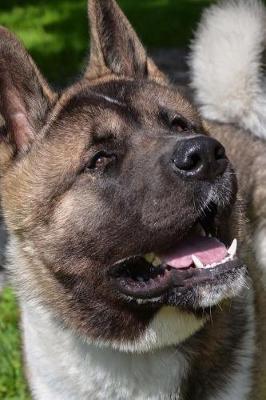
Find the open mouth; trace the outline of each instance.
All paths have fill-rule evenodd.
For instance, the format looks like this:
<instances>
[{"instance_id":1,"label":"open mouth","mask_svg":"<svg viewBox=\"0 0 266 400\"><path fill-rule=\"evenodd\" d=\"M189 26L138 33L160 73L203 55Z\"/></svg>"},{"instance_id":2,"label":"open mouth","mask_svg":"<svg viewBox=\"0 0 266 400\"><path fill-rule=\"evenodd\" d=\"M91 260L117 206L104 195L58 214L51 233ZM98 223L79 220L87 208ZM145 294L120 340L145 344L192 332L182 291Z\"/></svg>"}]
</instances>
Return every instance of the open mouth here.
<instances>
[{"instance_id":1,"label":"open mouth","mask_svg":"<svg viewBox=\"0 0 266 400\"><path fill-rule=\"evenodd\" d=\"M116 263L110 270L111 277L117 288L121 293L133 299L158 299L174 288L179 288L190 289L202 285L210 284L214 286L220 282L224 278L240 269L245 269L245 265L237 258L237 239L233 240L231 245L227 249L226 245L206 231L200 223L197 223L192 232L185 238L177 243L175 247L165 253L161 254L150 253L143 256L134 256Z\"/></svg>"}]
</instances>

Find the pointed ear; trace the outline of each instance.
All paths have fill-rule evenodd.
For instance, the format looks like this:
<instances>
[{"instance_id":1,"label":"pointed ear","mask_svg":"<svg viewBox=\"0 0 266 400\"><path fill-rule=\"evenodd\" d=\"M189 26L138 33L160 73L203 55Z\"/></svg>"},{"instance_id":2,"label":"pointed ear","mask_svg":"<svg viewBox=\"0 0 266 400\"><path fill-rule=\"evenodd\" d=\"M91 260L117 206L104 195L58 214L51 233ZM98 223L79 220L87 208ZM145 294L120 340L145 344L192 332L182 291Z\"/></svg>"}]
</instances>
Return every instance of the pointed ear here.
<instances>
[{"instance_id":1,"label":"pointed ear","mask_svg":"<svg viewBox=\"0 0 266 400\"><path fill-rule=\"evenodd\" d=\"M14 152L20 152L27 149L43 125L48 112L56 96L50 89L30 57L18 39L5 28L0 27L0 113L3 117L5 121L6 140L12 147Z\"/></svg>"},{"instance_id":2,"label":"pointed ear","mask_svg":"<svg viewBox=\"0 0 266 400\"><path fill-rule=\"evenodd\" d=\"M90 60L88 68L84 77L91 80L110 74L114 74L134 78L146 78L156 80L163 82L167 80L163 74L156 66L152 60L148 58L145 50L132 27L120 8L114 0L89 0L89 14L91 35L90 56Z\"/></svg>"}]
</instances>

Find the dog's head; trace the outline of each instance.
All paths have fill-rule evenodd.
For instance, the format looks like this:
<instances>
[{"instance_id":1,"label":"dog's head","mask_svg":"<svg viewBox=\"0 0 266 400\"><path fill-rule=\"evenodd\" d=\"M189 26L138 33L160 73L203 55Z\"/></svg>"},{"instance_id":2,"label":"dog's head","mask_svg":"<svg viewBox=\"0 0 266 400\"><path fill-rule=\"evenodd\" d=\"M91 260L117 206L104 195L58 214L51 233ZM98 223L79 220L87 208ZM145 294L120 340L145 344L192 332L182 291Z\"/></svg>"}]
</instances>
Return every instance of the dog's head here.
<instances>
[{"instance_id":1,"label":"dog's head","mask_svg":"<svg viewBox=\"0 0 266 400\"><path fill-rule=\"evenodd\" d=\"M236 180L223 147L204 130L199 116L192 106L166 79L149 58L127 20L113 0L90 0L90 10L92 38L90 63L83 79L60 95L53 93L24 49L14 36L4 29L0 30L0 77L1 111L6 123L2 131L1 154L3 207L10 235L14 274L22 295L37 303L46 304L59 320L89 340L123 349L141 351L160 346L175 344L193 334L204 322L204 310L239 292L245 281L245 269L236 256L236 243L227 251L233 239L239 236L238 228L240 217L236 204Z\"/></svg>"}]
</instances>

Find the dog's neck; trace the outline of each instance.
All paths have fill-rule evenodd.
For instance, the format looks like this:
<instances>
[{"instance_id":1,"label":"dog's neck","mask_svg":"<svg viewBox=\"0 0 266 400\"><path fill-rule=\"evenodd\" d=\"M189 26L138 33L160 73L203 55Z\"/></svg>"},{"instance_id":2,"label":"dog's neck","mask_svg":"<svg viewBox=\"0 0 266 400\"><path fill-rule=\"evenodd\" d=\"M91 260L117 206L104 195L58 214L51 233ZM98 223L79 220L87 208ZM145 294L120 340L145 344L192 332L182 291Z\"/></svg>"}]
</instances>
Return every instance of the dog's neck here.
<instances>
[{"instance_id":1,"label":"dog's neck","mask_svg":"<svg viewBox=\"0 0 266 400\"><path fill-rule=\"evenodd\" d=\"M251 388L251 367L254 350L254 327L251 309L244 326L239 330L239 321L226 338L227 332L221 332L223 322L215 328L215 324L205 328L184 345L142 354L135 354L122 352L108 348L100 348L92 344L86 343L74 333L62 327L44 307L34 307L22 302L22 323L24 332L25 352L25 357L28 367L29 379L33 392L38 400L76 400L80 400L92 398L96 400L110 399L141 400L147 399L156 400L164 399L187 400L215 400L218 395L220 400L246 400ZM224 354L218 354L222 346ZM236 338L240 335L240 341L236 343ZM222 344L218 345L219 340L225 340Z\"/></svg>"},{"instance_id":2,"label":"dog's neck","mask_svg":"<svg viewBox=\"0 0 266 400\"><path fill-rule=\"evenodd\" d=\"M24 339L24 356L28 378L35 400L104 400L108 399L117 400L218 400L247 400L252 386L252 365L254 357L255 329L253 297L253 290L244 290L241 296L235 298L212 313L210 322L184 342L177 339L180 345L166 347L148 352L138 353L117 351L109 347L99 347L94 342L90 344L78 336L77 332L64 328L60 321L60 313L50 310L39 301L37 281L35 289L33 278L29 287L27 285L28 280L23 280L24 289L20 294L20 304L22 312L22 324ZM18 279L25 278L26 264L22 252L14 251L17 245L10 249L10 272L16 270L16 278L14 283L18 285ZM169 336L169 326L165 323L158 326Z\"/></svg>"},{"instance_id":3,"label":"dog's neck","mask_svg":"<svg viewBox=\"0 0 266 400\"><path fill-rule=\"evenodd\" d=\"M22 308L22 321L24 333L25 353L26 362L30 366L29 375L29 380L38 400L56 400L119 399L132 399L136 400L153 399L179 398L178 394L181 383L187 374L188 364L183 353L173 347L148 353L138 354L123 352L109 348L101 348L91 344L85 343L73 333L64 329L51 317L50 313L40 308L36 309L24 304Z\"/></svg>"}]
</instances>

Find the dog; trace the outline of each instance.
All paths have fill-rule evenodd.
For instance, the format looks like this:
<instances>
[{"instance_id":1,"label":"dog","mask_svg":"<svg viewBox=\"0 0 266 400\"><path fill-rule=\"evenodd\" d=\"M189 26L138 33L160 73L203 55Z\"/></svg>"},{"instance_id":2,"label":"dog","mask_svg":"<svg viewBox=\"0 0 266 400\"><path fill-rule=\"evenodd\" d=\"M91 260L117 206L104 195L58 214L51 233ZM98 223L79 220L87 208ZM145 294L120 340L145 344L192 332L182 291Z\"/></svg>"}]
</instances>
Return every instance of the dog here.
<instances>
[{"instance_id":1,"label":"dog","mask_svg":"<svg viewBox=\"0 0 266 400\"><path fill-rule=\"evenodd\" d=\"M256 193L247 172L255 153L245 151L248 146L262 155L264 143L234 127L204 120L193 106L168 80L149 57L130 24L114 0L89 0L89 11L91 34L90 59L83 78L59 94L51 89L22 45L14 35L4 28L0 29L0 111L6 122L1 132L0 153L2 206L5 221L9 233L8 254L8 269L20 303L25 369L33 399L40 400L130 399L223 400L263 399L263 365L265 352L263 331L265 298L258 270L249 246L252 241L243 204L250 193ZM240 178L238 192L236 175L230 161L230 156ZM224 145L214 137L221 137Z\"/></svg>"},{"instance_id":2,"label":"dog","mask_svg":"<svg viewBox=\"0 0 266 400\"><path fill-rule=\"evenodd\" d=\"M239 178L245 191L249 192L251 196L244 196L248 205L249 218L252 222L253 238L253 246L264 275L266 271L266 256L265 252L266 232L266 214L264 198L266 178L265 172L265 146L255 138L266 139L266 98L264 84L264 57L266 33L265 29L266 15L266 8L262 2L255 0L238 0L236 1L225 1L211 7L204 12L193 43L190 58L192 88L194 89L196 101L204 118L225 124L233 124L241 128L240 134L243 136L243 129L253 136L253 140L249 144L249 139L243 138L249 150L248 156L252 161L249 168L250 174L250 183L246 185L247 179L240 173ZM236 170L241 161L241 155L232 154L232 160L236 159ZM263 281L266 282L265 275Z\"/></svg>"},{"instance_id":3,"label":"dog","mask_svg":"<svg viewBox=\"0 0 266 400\"><path fill-rule=\"evenodd\" d=\"M264 66L265 46L266 30L265 32L266 12L265 4L259 0L235 0L231 1L221 1L205 10L195 34L195 38L191 46L191 53L189 59L191 78L191 87L194 92L194 98L203 118L207 121L208 128L213 130L214 136L227 146L228 154L233 163L238 176L241 195L245 202L251 236L251 246L256 258L256 264L259 275L255 277L255 281L261 280L265 288L266 281L266 211L265 206L266 184L265 140L266 136L266 125L265 114L266 106ZM257 394L259 398L264 398L266 391L264 374L260 381L263 388L261 395ZM259 344L262 360L264 357L264 338L262 337ZM231 134L231 143L227 142ZM215 129L219 123L219 130Z\"/></svg>"}]
</instances>

